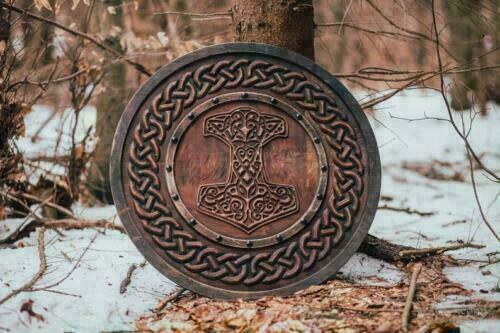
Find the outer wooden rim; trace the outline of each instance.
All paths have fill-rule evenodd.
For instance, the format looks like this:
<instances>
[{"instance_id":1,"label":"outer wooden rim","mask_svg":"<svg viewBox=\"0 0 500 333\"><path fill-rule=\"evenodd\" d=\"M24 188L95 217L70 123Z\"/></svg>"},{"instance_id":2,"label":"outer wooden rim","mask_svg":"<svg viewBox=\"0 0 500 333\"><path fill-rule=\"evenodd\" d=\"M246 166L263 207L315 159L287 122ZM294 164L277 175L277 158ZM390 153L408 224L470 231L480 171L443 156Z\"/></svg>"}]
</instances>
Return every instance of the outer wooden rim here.
<instances>
[{"instance_id":1,"label":"outer wooden rim","mask_svg":"<svg viewBox=\"0 0 500 333\"><path fill-rule=\"evenodd\" d=\"M139 88L130 101L122 115L116 131L113 143L110 167L111 188L118 214L133 243L151 264L170 279L182 286L195 292L206 296L227 299L235 299L240 298L253 299L268 295L287 295L311 285L318 284L329 278L343 266L357 250L366 236L376 213L379 199L381 182L381 170L379 153L375 137L368 120L358 103L343 84L321 67L305 57L288 50L264 44L250 43L228 43L213 46L194 51L182 57L163 67L158 71ZM128 205L122 189L122 181L121 163L124 152L123 148L127 132L135 114L150 95L166 78L193 62L205 58L229 53L248 53L261 54L292 62L313 74L321 80L333 90L347 107L356 121L366 146L366 152L368 156L368 162L365 166L368 174L367 181L367 199L357 228L350 230L351 237L343 248L339 248L336 257L329 262L320 270L311 275L307 278L270 291L254 291L250 288L246 291L235 291L218 288L197 281L174 269L154 251L150 244L143 239L131 215L131 209Z\"/></svg>"}]
</instances>

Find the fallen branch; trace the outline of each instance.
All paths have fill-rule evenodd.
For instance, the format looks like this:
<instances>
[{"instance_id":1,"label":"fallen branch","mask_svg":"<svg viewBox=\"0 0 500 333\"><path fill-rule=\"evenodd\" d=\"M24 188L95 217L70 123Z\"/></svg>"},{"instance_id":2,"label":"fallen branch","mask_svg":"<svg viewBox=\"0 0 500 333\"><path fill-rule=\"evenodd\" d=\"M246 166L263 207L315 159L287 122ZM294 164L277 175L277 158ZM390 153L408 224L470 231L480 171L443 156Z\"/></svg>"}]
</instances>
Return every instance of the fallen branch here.
<instances>
[{"instance_id":1,"label":"fallen branch","mask_svg":"<svg viewBox=\"0 0 500 333\"><path fill-rule=\"evenodd\" d=\"M403 250L398 253L401 258L413 256L418 256L427 255L425 256L440 254L449 251L457 250L465 248L471 248L480 249L485 247L484 245L469 243L465 243L461 244L455 244L447 246L438 247L434 247L419 249Z\"/></svg>"},{"instance_id":2,"label":"fallen branch","mask_svg":"<svg viewBox=\"0 0 500 333\"><path fill-rule=\"evenodd\" d=\"M415 249L407 246L395 244L368 234L358 250L358 252L363 253L371 257L385 261L391 263L393 263L401 260L400 252L404 250L410 250Z\"/></svg>"},{"instance_id":3,"label":"fallen branch","mask_svg":"<svg viewBox=\"0 0 500 333\"><path fill-rule=\"evenodd\" d=\"M174 291L158 304L158 305L154 311L154 312L158 312L164 309L167 304L174 301L186 291L187 289L180 287L178 289Z\"/></svg>"},{"instance_id":4,"label":"fallen branch","mask_svg":"<svg viewBox=\"0 0 500 333\"><path fill-rule=\"evenodd\" d=\"M34 201L40 203L44 203L45 206L50 207L74 219L76 219L75 215L68 209L52 202L46 202L42 199L30 194L22 192L24 193L19 194L26 199Z\"/></svg>"},{"instance_id":5,"label":"fallen branch","mask_svg":"<svg viewBox=\"0 0 500 333\"><path fill-rule=\"evenodd\" d=\"M70 219L50 220L36 217L32 220L22 224L13 232L8 236L0 241L0 245L7 244L11 244L23 238L28 237L30 233L34 231L39 227L44 227L47 229L56 230L60 229L67 230L73 230L96 229L100 228L104 229L115 230L120 232L126 234L125 228L123 226L115 224L105 220L100 220L92 221L76 219Z\"/></svg>"},{"instance_id":6,"label":"fallen branch","mask_svg":"<svg viewBox=\"0 0 500 333\"><path fill-rule=\"evenodd\" d=\"M415 296L417 279L421 271L422 267L419 263L413 269L410 284L409 290L406 301L402 316L401 323L401 327L403 332L408 332L408 327L410 320L411 311L413 300Z\"/></svg>"},{"instance_id":7,"label":"fallen branch","mask_svg":"<svg viewBox=\"0 0 500 333\"><path fill-rule=\"evenodd\" d=\"M428 216L434 215L436 213L432 212L424 212L412 209L408 207L397 207L385 205L382 205L377 208L380 210L387 210L399 212L403 212L411 215Z\"/></svg>"},{"instance_id":8,"label":"fallen branch","mask_svg":"<svg viewBox=\"0 0 500 333\"><path fill-rule=\"evenodd\" d=\"M29 220L32 218L35 220L38 218L36 214L36 210L41 208L45 205L51 200L52 200L52 196L50 196L42 202L40 204L35 210L31 210L29 206L27 206L24 202L13 196L7 193L0 192L0 195L3 195L10 199L15 201L21 204L29 213L24 220L13 232L3 239L0 239L0 245L6 244L10 244L21 238L22 238L30 234L23 232L28 229L34 232L35 228L26 228L31 225L33 220Z\"/></svg>"},{"instance_id":9,"label":"fallen branch","mask_svg":"<svg viewBox=\"0 0 500 333\"><path fill-rule=\"evenodd\" d=\"M126 274L126 276L123 280L120 285L120 294L124 294L126 291L128 286L131 282L131 278L133 273L137 268L138 267L134 264L130 266Z\"/></svg>"},{"instance_id":10,"label":"fallen branch","mask_svg":"<svg viewBox=\"0 0 500 333\"><path fill-rule=\"evenodd\" d=\"M115 224L106 220L89 221L85 220L73 219L64 219L60 220L45 220L41 222L47 229L84 230L82 229L92 228L90 229L100 228L114 230L118 231L122 233L126 233L125 229L123 226Z\"/></svg>"},{"instance_id":11,"label":"fallen branch","mask_svg":"<svg viewBox=\"0 0 500 333\"><path fill-rule=\"evenodd\" d=\"M21 287L12 291L12 292L8 294L0 300L0 305L1 305L11 298L17 295L22 292L29 291L34 291L33 287L36 282L43 276L46 270L47 266L45 252L45 246L44 242L45 228L42 227L39 232L38 237L38 247L39 257L40 263L38 272L36 273L30 281Z\"/></svg>"},{"instance_id":12,"label":"fallen branch","mask_svg":"<svg viewBox=\"0 0 500 333\"><path fill-rule=\"evenodd\" d=\"M143 268L147 263L147 261L145 260L138 266L134 265L136 264L131 265L128 271L127 272L126 276L120 285L120 293L122 294L126 292L128 286L131 282L131 278L133 273L138 267Z\"/></svg>"}]
</instances>

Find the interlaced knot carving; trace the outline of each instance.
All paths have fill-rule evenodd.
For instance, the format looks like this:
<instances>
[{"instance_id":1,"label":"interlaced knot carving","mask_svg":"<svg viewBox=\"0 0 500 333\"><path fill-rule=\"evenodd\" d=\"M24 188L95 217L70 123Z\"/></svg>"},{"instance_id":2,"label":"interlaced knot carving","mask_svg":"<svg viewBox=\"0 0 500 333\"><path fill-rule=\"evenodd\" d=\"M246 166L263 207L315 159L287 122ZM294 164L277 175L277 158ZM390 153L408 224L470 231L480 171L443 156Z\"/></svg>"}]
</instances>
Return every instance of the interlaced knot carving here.
<instances>
[{"instance_id":1,"label":"interlaced knot carving","mask_svg":"<svg viewBox=\"0 0 500 333\"><path fill-rule=\"evenodd\" d=\"M199 188L198 199L198 208L201 212L233 225L249 234L263 225L297 212L300 208L296 190L293 186L269 183L266 179L262 156L262 150L265 145L274 139L279 137L288 138L288 125L282 117L260 113L253 108L243 107L230 112L213 116L205 119L204 136L213 136L224 142L230 149L231 158L229 178L226 183L203 185Z\"/></svg>"},{"instance_id":2,"label":"interlaced knot carving","mask_svg":"<svg viewBox=\"0 0 500 333\"><path fill-rule=\"evenodd\" d=\"M184 269L212 280L217 280L227 284L243 284L249 286L272 283L292 278L310 269L326 258L342 238L346 230L350 228L359 209L359 199L366 190L363 178L364 171L362 151L354 130L347 120L347 116L330 96L317 84L309 80L300 72L290 70L283 65L261 60L240 59L234 60L224 60L200 66L192 71L188 71L177 80L169 82L160 94L156 95L151 104L141 115L140 122L132 129L133 137L129 152L128 173L130 180L128 184L133 200L133 211L142 223L145 230L170 259L180 264ZM160 179L162 172L160 168L161 148L172 125L187 108L221 90L247 89L270 91L295 102L298 107L306 111L324 134L325 141L331 149L328 155L334 166L329 173L333 191L327 199L327 205L310 224L298 239L293 238L283 242L282 246L261 252L256 255L232 253L213 246L211 242L183 230L183 226L175 220L166 205L165 189L161 189Z\"/></svg>"}]
</instances>

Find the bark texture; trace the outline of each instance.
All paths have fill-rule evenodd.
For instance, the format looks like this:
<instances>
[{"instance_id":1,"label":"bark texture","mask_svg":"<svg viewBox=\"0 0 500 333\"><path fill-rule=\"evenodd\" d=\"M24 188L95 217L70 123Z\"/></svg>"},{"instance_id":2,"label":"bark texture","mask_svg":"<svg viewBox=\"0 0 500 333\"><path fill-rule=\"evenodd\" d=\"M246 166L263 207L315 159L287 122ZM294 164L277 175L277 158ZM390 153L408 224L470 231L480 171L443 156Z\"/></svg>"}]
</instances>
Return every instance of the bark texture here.
<instances>
[{"instance_id":1,"label":"bark texture","mask_svg":"<svg viewBox=\"0 0 500 333\"><path fill-rule=\"evenodd\" d=\"M491 18L492 13L498 13L500 1L491 1L491 11L484 10L480 12L473 10L463 2L443 1L447 18L450 37L450 49L459 62L467 63L460 69L465 70L479 67L496 66L500 58L500 52L493 52L494 48L498 46L498 28L500 24L500 20ZM466 110L476 104L483 115L487 113L486 103L491 100L496 102L500 101L500 81L499 76L500 70L495 69L488 71L474 71L457 73L453 75L453 83L450 90L451 98L451 106L456 110ZM474 1L474 7L489 6L490 4L483 0ZM485 56L481 55L491 52ZM487 22L494 22L493 25Z\"/></svg>"},{"instance_id":2,"label":"bark texture","mask_svg":"<svg viewBox=\"0 0 500 333\"><path fill-rule=\"evenodd\" d=\"M93 161L89 173L87 185L92 194L98 199L103 202L112 203L110 184L109 166L111 153L111 149L115 131L122 113L131 94L132 89L127 87L127 66L122 63L115 63L110 66L106 74L103 84L106 91L100 94L96 102L97 113L96 128L96 133L98 140L93 156ZM106 43L117 50L121 50L119 35L109 35L108 31L114 26L124 28L123 0L108 0L102 4L97 3L97 9L105 12L107 4L116 7L116 15L108 15L108 20L101 19L99 23L100 29L107 38L105 39Z\"/></svg>"},{"instance_id":3,"label":"bark texture","mask_svg":"<svg viewBox=\"0 0 500 333\"><path fill-rule=\"evenodd\" d=\"M235 41L244 42L256 42L269 44L289 49L301 54L311 59L314 59L314 25L313 18L314 14L312 0L234 0L232 9L233 17L233 29Z\"/></svg>"}]
</instances>

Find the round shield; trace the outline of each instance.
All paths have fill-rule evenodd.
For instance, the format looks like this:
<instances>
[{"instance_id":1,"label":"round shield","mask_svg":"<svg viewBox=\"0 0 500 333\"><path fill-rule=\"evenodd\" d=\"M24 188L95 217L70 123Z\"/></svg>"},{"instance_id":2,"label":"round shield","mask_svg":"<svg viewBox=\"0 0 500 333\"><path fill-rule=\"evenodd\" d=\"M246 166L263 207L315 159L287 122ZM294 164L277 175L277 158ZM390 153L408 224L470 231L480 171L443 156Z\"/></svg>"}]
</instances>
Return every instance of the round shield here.
<instances>
[{"instance_id":1,"label":"round shield","mask_svg":"<svg viewBox=\"0 0 500 333\"><path fill-rule=\"evenodd\" d=\"M171 280L186 288L203 295L227 299L260 297L266 295L286 295L325 280L337 271L356 251L366 235L375 214L380 190L380 162L375 138L368 121L359 105L342 84L323 69L306 58L290 51L262 44L231 43L201 49L180 58L158 71L135 94L123 114L114 139L111 167L112 191L119 215L132 240L148 261Z\"/></svg>"}]
</instances>

